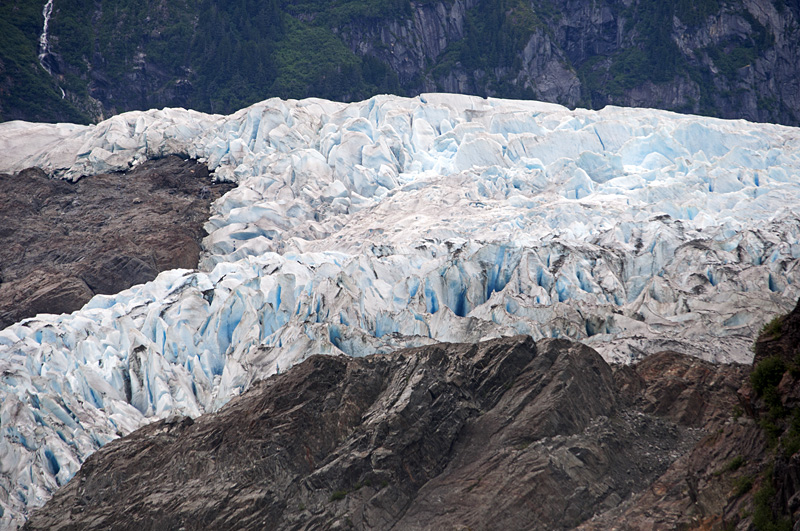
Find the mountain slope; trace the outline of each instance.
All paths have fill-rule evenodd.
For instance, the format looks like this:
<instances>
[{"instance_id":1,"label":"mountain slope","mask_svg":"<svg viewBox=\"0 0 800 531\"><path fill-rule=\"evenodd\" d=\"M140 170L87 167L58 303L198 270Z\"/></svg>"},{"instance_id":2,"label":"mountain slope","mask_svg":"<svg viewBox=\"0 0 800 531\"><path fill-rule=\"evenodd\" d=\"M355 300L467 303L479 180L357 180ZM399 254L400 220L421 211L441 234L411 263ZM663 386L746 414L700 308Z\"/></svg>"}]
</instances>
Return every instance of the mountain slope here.
<instances>
[{"instance_id":1,"label":"mountain slope","mask_svg":"<svg viewBox=\"0 0 800 531\"><path fill-rule=\"evenodd\" d=\"M0 117L74 121L77 112L87 121L133 109L179 106L210 112L229 113L267 97L300 98L313 96L350 102L382 93L412 95L431 90L495 97L537 99L566 105L600 108L608 104L658 108L730 118L800 125L800 7L796 0L770 2L709 0L672 2L604 0L587 4L557 0L421 0L339 0L335 2L308 0L221 2L216 0L146 1L109 0L92 3L56 0L49 26L50 45L42 61L54 76L35 64L42 24L42 2L14 0L1 7L9 46L0 48L6 73L0 72ZM58 98L60 87L67 96Z\"/></svg>"}]
</instances>

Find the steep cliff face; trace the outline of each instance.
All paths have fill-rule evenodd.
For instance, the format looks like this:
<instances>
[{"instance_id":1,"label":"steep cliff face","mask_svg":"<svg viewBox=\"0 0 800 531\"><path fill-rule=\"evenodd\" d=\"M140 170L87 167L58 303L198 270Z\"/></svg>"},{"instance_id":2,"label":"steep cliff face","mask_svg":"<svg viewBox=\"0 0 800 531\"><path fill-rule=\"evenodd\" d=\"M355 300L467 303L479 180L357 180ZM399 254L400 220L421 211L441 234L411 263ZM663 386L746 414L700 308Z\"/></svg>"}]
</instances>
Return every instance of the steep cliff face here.
<instances>
[{"instance_id":1,"label":"steep cliff face","mask_svg":"<svg viewBox=\"0 0 800 531\"><path fill-rule=\"evenodd\" d=\"M51 77L34 62L42 22L38 2L16 0L3 10L13 43L1 52L0 111L4 119L74 116L77 108L90 120L131 109L176 106L226 113L267 97L299 98L314 96L343 100L360 100L381 92L410 95L429 90L556 102L572 107L636 106L795 125L800 123L800 11L797 0L762 2L755 0L658 2L654 0L603 0L589 3L566 0L390 0L323 2L316 0L226 3L215 0L147 1L135 4L121 0L87 3L65 0L54 1L48 51L44 61L53 73ZM33 85L40 86L42 108L30 108L19 95Z\"/></svg>"},{"instance_id":2,"label":"steep cliff face","mask_svg":"<svg viewBox=\"0 0 800 531\"><path fill-rule=\"evenodd\" d=\"M413 21L406 21L405 31L378 31L354 21L347 39L351 48L361 53L374 53L404 75L404 83L418 80L420 90L437 90L493 96L534 98L568 105L598 108L609 105L661 108L723 117L800 124L800 90L797 73L800 68L800 29L796 2L711 2L663 4L643 0L636 2L607 1L587 3L556 0L552 1L486 3L481 1L415 5ZM492 54L492 48L504 34L520 31L510 53ZM421 30L438 36L433 44L417 37ZM476 52L468 50L474 41L482 48ZM496 9L501 10L496 22L490 19Z\"/></svg>"},{"instance_id":3,"label":"steep cliff face","mask_svg":"<svg viewBox=\"0 0 800 531\"><path fill-rule=\"evenodd\" d=\"M430 3L412 2L412 15L404 20L394 20L383 28L353 20L339 31L350 48L361 55L372 55L387 63L400 74L400 83L410 92L439 91L487 96L522 97L560 103L574 108L580 101L580 82L565 53L555 42L533 6L519 2L487 2L480 0L457 0Z\"/></svg>"},{"instance_id":4,"label":"steep cliff face","mask_svg":"<svg viewBox=\"0 0 800 531\"><path fill-rule=\"evenodd\" d=\"M422 83L421 74L425 72L432 60L439 57L445 50L449 44L464 38L467 10L472 9L481 0L455 0L450 2L412 3L412 10L408 18L389 20L380 25L352 21L343 28L334 28L335 32L340 34L348 46L358 54L373 56L388 64L398 73L400 84L414 86Z\"/></svg>"}]
</instances>

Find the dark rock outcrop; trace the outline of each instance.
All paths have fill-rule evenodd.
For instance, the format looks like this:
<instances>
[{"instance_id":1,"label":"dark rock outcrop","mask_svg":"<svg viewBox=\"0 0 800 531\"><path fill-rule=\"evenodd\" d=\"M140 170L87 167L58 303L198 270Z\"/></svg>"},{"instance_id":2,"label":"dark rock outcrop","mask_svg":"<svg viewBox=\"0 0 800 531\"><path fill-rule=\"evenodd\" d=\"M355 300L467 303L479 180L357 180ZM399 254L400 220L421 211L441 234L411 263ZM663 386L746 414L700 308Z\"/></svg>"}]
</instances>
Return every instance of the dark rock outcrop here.
<instances>
[{"instance_id":1,"label":"dark rock outcrop","mask_svg":"<svg viewBox=\"0 0 800 531\"><path fill-rule=\"evenodd\" d=\"M754 377L758 374L761 378L751 378L751 383L743 388L743 393L749 398L756 417L769 440L772 450L765 458L766 470L762 478L763 489L769 495L761 506L762 515L767 514L786 528L788 524L794 524L794 530L800 526L800 300L794 310L785 316L778 316L764 326L755 344ZM772 377L764 375L775 370Z\"/></svg>"},{"instance_id":2,"label":"dark rock outcrop","mask_svg":"<svg viewBox=\"0 0 800 531\"><path fill-rule=\"evenodd\" d=\"M650 485L618 506L587 521L580 528L598 531L612 529L628 530L649 529L726 529L726 524L734 524L740 520L740 510L750 507L752 499L742 496L750 491L738 492L739 486L762 468L768 442L755 420L743 414L738 390L747 379L751 367L743 366L722 366L671 352L663 352L646 358L634 367L618 367L615 373L623 394L640 410L668 418L685 425L697 427L701 439L671 464L668 470Z\"/></svg>"},{"instance_id":3,"label":"dark rock outcrop","mask_svg":"<svg viewBox=\"0 0 800 531\"><path fill-rule=\"evenodd\" d=\"M624 394L649 410L704 427L705 436L649 487L613 509L595 517L580 527L588 530L625 529L705 529L776 530L798 528L800 516L800 369L797 364L800 350L800 308L800 304L791 314L778 317L765 326L755 344L755 362L753 367L724 368L674 355L658 355L646 359L634 368L619 368L615 374ZM647 391L641 391L645 380L653 383ZM739 402L732 400L734 390Z\"/></svg>"},{"instance_id":4,"label":"dark rock outcrop","mask_svg":"<svg viewBox=\"0 0 800 531\"><path fill-rule=\"evenodd\" d=\"M113 294L136 284L152 280L160 271L177 268L196 268L198 261L201 240L205 235L202 225L208 219L210 202L229 189L230 185L212 183L205 166L196 162L168 157L144 163L128 172L85 177L74 183L50 179L41 170L30 169L13 176L0 173L0 329L38 313L66 313L78 309L95 294Z\"/></svg>"},{"instance_id":5,"label":"dark rock outcrop","mask_svg":"<svg viewBox=\"0 0 800 531\"><path fill-rule=\"evenodd\" d=\"M565 340L544 340L535 345L530 338L516 336L475 344L441 344L361 358L315 356L285 372L258 383L214 415L159 421L109 444L88 459L78 474L27 522L26 529L339 529L564 529L573 527L599 513L617 508L694 454L705 425L739 429L725 413L738 400L733 382L747 370L739 366L717 366L669 353L655 355L648 366L613 371L591 348ZM691 489L672 488L682 500L691 500ZM712 470L721 456L702 464Z\"/></svg>"}]
</instances>

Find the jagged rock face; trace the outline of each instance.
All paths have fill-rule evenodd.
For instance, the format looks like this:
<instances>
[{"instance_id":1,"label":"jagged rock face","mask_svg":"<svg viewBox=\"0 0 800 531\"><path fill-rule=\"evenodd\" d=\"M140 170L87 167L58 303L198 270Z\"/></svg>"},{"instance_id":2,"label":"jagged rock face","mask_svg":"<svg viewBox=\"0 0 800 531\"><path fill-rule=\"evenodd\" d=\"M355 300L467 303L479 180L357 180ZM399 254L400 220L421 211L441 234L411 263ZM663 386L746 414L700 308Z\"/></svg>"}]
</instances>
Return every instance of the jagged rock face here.
<instances>
[{"instance_id":1,"label":"jagged rock face","mask_svg":"<svg viewBox=\"0 0 800 531\"><path fill-rule=\"evenodd\" d=\"M426 66L448 61L447 51L466 44L469 10L482 4L481 0L413 4L413 15L406 20L392 21L384 29L356 20L339 30L352 50L361 55L373 55L390 64L404 83L418 83L417 91L438 91L507 97L501 85L507 83L514 87L516 97L521 95L570 106L582 105L600 108L608 104L669 109L734 118L790 124L800 124L800 82L797 77L800 35L800 11L794 4L748 1L669 10L672 16L663 15L648 2L573 2L566 0L526 4L538 22L514 52L515 64L496 64L478 68L452 59L447 69ZM647 41L654 32L664 33L659 53L648 49ZM662 74L673 66L656 64L660 56L667 56L678 65L673 75ZM647 54L645 70L641 70L640 50Z\"/></svg>"},{"instance_id":2,"label":"jagged rock face","mask_svg":"<svg viewBox=\"0 0 800 531\"><path fill-rule=\"evenodd\" d=\"M721 370L717 365L698 361L679 353L666 351L646 358L634 366L618 366L615 371L615 378L622 395L643 412L667 418L680 424L699 428L716 429L730 418L731 410L739 403L735 393L746 379L748 372L747 365L737 365Z\"/></svg>"},{"instance_id":3,"label":"jagged rock face","mask_svg":"<svg viewBox=\"0 0 800 531\"><path fill-rule=\"evenodd\" d=\"M354 23L342 29L346 41L349 47L361 55L375 55L387 61L398 73L402 82L407 82L424 70L427 62L444 52L448 44L463 38L467 10L475 6L479 0L456 0L452 2L439 2L427 3L414 6L410 18L403 20L392 20L387 24L378 26ZM388 49L383 50L386 45Z\"/></svg>"},{"instance_id":4,"label":"jagged rock face","mask_svg":"<svg viewBox=\"0 0 800 531\"><path fill-rule=\"evenodd\" d=\"M391 20L388 25L378 27L354 19L339 31L350 48L360 55L375 56L389 64L398 73L401 84L408 86L408 92L437 91L487 96L504 95L492 88L500 79L508 79L513 84L529 90L529 96L544 101L555 102L574 107L581 101L581 84L564 51L553 41L551 32L539 29L533 32L516 52L520 65L498 65L486 70L471 70L457 61L451 68L441 72L432 72L429 66L443 60L450 45L474 37L465 32L470 10L481 4L481 0L455 0L457 1L412 4L412 16L403 20Z\"/></svg>"},{"instance_id":5,"label":"jagged rock face","mask_svg":"<svg viewBox=\"0 0 800 531\"><path fill-rule=\"evenodd\" d=\"M751 529L747 520L742 527L734 527L752 511L752 492L738 492L739 481L748 477L753 478L763 467L763 461L768 447L766 437L753 419L742 418L716 429L705 429L706 435L688 452L676 460L665 473L645 489L611 510L595 516L577 528L583 530L601 531L612 529L629 531L648 529L725 529L727 525L737 529ZM735 469L730 465L740 460L744 464Z\"/></svg>"},{"instance_id":6,"label":"jagged rock face","mask_svg":"<svg viewBox=\"0 0 800 531\"><path fill-rule=\"evenodd\" d=\"M664 352L647 358L634 366L623 366L615 368L615 377L622 396L638 410L699 429L703 436L691 449L673 462L667 471L650 485L619 505L584 522L579 529L599 531L609 529L631 530L644 529L717 529L738 522L752 500L737 492L736 481L759 470L766 453L768 441L754 419L742 411L744 399L737 393L746 382L751 368L745 365L722 367L672 352ZM730 463L735 459L742 460L741 468L732 469Z\"/></svg>"},{"instance_id":7,"label":"jagged rock face","mask_svg":"<svg viewBox=\"0 0 800 531\"><path fill-rule=\"evenodd\" d=\"M618 506L585 522L579 529L589 530L622 529L788 529L797 528L800 521L800 454L798 440L798 420L800 416L800 383L796 358L800 336L800 310L796 309L765 327L755 343L756 361L754 368L740 367L723 372L710 365L670 354L654 356L633 367L621 367L614 373L624 397L652 411L669 411L668 417L692 421L693 412L700 412L706 436L649 487ZM682 404L671 400L677 396ZM643 385L650 388L640 392ZM777 360L781 368L775 369Z\"/></svg>"},{"instance_id":8,"label":"jagged rock face","mask_svg":"<svg viewBox=\"0 0 800 531\"><path fill-rule=\"evenodd\" d=\"M25 529L294 528L433 529L438 527L568 529L645 489L694 444L701 432L689 425L715 426L723 423L724 409L737 401L733 381L744 372L741 366L718 366L672 354L655 355L646 367L627 370L626 378L615 378L610 367L591 348L565 340L544 340L537 344L522 336L474 344L441 344L363 358L316 356L284 373L260 382L217 413L192 419L176 417L154 423L107 445L87 460L79 473L27 522ZM688 410L694 402L693 393L705 393L707 407L690 418L677 412ZM666 416L648 405L652 396L657 396Z\"/></svg>"},{"instance_id":9,"label":"jagged rock face","mask_svg":"<svg viewBox=\"0 0 800 531\"><path fill-rule=\"evenodd\" d=\"M150 281L161 271L179 268L196 268L201 250L200 242L205 235L202 225L209 216L209 203L229 189L230 185L212 183L205 165L172 157L144 163L129 172L91 176L74 183L50 179L40 170L26 170L17 175L0 175L0 329L38 313L69 313L83 306L95 294L115 294L134 285Z\"/></svg>"}]
</instances>

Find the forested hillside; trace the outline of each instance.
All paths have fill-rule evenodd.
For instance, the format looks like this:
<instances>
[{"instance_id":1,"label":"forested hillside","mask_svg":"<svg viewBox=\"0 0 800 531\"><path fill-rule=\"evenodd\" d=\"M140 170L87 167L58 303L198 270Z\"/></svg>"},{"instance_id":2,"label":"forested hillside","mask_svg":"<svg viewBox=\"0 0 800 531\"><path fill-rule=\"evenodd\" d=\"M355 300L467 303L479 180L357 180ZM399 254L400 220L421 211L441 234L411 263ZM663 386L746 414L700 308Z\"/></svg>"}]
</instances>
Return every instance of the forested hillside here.
<instances>
[{"instance_id":1,"label":"forested hillside","mask_svg":"<svg viewBox=\"0 0 800 531\"><path fill-rule=\"evenodd\" d=\"M345 101L360 100L383 92L410 96L428 90L551 101L571 106L600 108L608 104L654 107L721 117L800 124L800 0L709 0L666 2L655 0L600 0L591 4L552 0L264 0L162 0L55 0L49 27L49 53L39 60L44 0L9 0L0 4L0 117L4 119L94 121L122 111L167 106L180 106L224 114L268 97L299 98L314 96Z\"/></svg>"}]
</instances>

